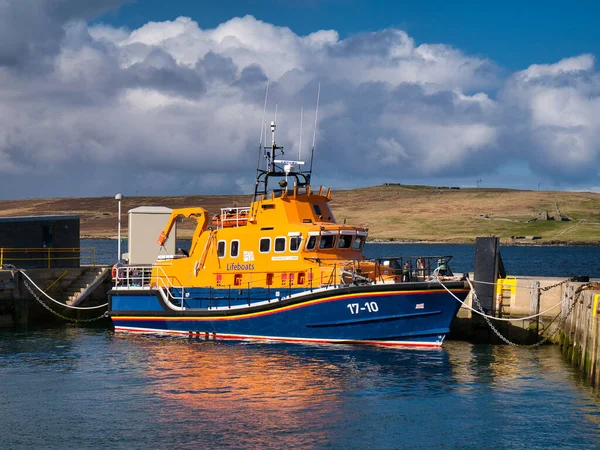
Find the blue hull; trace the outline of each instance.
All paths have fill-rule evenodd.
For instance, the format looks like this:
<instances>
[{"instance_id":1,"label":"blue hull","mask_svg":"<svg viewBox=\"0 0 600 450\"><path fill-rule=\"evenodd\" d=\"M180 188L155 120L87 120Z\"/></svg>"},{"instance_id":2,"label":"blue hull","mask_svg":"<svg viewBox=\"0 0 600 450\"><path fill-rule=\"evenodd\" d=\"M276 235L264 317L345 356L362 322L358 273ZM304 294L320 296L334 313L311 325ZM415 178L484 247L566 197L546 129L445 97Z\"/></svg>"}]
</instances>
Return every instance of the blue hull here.
<instances>
[{"instance_id":1,"label":"blue hull","mask_svg":"<svg viewBox=\"0 0 600 450\"><path fill-rule=\"evenodd\" d=\"M170 334L209 339L256 339L295 342L340 343L354 343L440 347L460 306L459 302L440 286L429 283L403 283L405 284L356 286L297 293L287 298L275 298L270 301L253 302L248 305L228 298L227 305L211 300L210 308L189 308L176 310L166 303L158 290L144 289L113 289L109 294L109 312L116 331L121 332ZM445 284L462 302L468 293L463 282L450 282Z\"/></svg>"}]
</instances>

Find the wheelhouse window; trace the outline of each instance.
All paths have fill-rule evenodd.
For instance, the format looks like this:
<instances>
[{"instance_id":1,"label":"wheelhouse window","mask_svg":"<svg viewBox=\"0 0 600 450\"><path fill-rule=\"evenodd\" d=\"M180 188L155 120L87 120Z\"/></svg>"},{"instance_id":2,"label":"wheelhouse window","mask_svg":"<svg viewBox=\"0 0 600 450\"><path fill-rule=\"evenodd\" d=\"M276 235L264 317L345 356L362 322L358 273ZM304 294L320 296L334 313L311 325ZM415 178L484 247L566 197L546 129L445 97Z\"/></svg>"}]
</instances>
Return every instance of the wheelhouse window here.
<instances>
[{"instance_id":1,"label":"wheelhouse window","mask_svg":"<svg viewBox=\"0 0 600 450\"><path fill-rule=\"evenodd\" d=\"M284 252L285 250L286 242L286 238L284 237L277 237L275 240L274 251L277 252Z\"/></svg>"},{"instance_id":2,"label":"wheelhouse window","mask_svg":"<svg viewBox=\"0 0 600 450\"><path fill-rule=\"evenodd\" d=\"M340 235L339 240L338 238L338 243L337 247L341 249L347 249L351 247L352 241L352 236L348 235Z\"/></svg>"},{"instance_id":3,"label":"wheelhouse window","mask_svg":"<svg viewBox=\"0 0 600 450\"><path fill-rule=\"evenodd\" d=\"M223 258L225 256L226 242L227 241L218 241L217 248L217 255L219 258Z\"/></svg>"},{"instance_id":4,"label":"wheelhouse window","mask_svg":"<svg viewBox=\"0 0 600 450\"><path fill-rule=\"evenodd\" d=\"M309 236L308 241L307 239L306 249L309 250L313 250L315 249L318 236Z\"/></svg>"},{"instance_id":5,"label":"wheelhouse window","mask_svg":"<svg viewBox=\"0 0 600 450\"><path fill-rule=\"evenodd\" d=\"M365 236L356 236L356 237L353 244L353 248L357 250L362 249L365 241Z\"/></svg>"},{"instance_id":6,"label":"wheelhouse window","mask_svg":"<svg viewBox=\"0 0 600 450\"><path fill-rule=\"evenodd\" d=\"M233 259L234 258L238 257L239 253L239 240L232 240L230 246L230 255Z\"/></svg>"},{"instance_id":7,"label":"wheelhouse window","mask_svg":"<svg viewBox=\"0 0 600 450\"><path fill-rule=\"evenodd\" d=\"M301 246L302 238L302 236L292 236L291 238L290 236L290 241L289 245L290 251L295 252L299 250Z\"/></svg>"},{"instance_id":8,"label":"wheelhouse window","mask_svg":"<svg viewBox=\"0 0 600 450\"><path fill-rule=\"evenodd\" d=\"M259 251L262 253L267 253L270 251L271 243L271 239L269 238L261 238L260 241L259 247Z\"/></svg>"},{"instance_id":9,"label":"wheelhouse window","mask_svg":"<svg viewBox=\"0 0 600 450\"><path fill-rule=\"evenodd\" d=\"M320 239L319 246L320 249L329 249L334 248L335 242L336 237L333 235L322 235Z\"/></svg>"}]
</instances>

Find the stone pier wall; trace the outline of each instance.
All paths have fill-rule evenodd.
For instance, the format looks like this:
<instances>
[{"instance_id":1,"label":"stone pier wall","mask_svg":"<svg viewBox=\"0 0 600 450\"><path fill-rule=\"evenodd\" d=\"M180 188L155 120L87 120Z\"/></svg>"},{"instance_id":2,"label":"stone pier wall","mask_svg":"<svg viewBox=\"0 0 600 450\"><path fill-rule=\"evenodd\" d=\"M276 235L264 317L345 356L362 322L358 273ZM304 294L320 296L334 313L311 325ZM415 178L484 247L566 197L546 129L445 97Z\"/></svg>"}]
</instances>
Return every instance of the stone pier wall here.
<instances>
[{"instance_id":1,"label":"stone pier wall","mask_svg":"<svg viewBox=\"0 0 600 450\"><path fill-rule=\"evenodd\" d=\"M596 289L582 291L572 306L572 311L563 311L566 319L560 329L558 342L561 346L563 353L572 364L580 369L583 376L594 386L600 386L600 313L599 309L600 291L600 286L596 286Z\"/></svg>"},{"instance_id":2,"label":"stone pier wall","mask_svg":"<svg viewBox=\"0 0 600 450\"><path fill-rule=\"evenodd\" d=\"M558 278L540 277L512 277L499 281L496 302L501 317L521 320L506 322L490 320L496 331L492 329L485 319L472 312L466 307L462 307L453 323L449 339L460 339L478 343L486 342L497 344L515 343L521 345L533 345L541 341L561 345L563 352L568 360L581 370L582 374L589 379L592 385L600 386L600 284L594 281L588 282L576 282ZM465 304L477 309L471 294Z\"/></svg>"}]
</instances>

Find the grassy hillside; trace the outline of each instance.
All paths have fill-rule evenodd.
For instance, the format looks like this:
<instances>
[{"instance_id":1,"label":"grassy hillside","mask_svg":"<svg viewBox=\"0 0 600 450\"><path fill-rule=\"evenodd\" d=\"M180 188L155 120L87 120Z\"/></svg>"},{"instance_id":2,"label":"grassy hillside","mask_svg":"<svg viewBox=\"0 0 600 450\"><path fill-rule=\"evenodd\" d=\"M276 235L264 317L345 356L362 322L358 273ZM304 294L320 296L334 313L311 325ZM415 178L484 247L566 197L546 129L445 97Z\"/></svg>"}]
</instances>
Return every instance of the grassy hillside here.
<instances>
[{"instance_id":1,"label":"grassy hillside","mask_svg":"<svg viewBox=\"0 0 600 450\"><path fill-rule=\"evenodd\" d=\"M439 189L423 186L386 185L343 191L334 191L331 205L338 221L369 227L371 238L415 241L458 242L472 242L478 236L499 236L504 242L567 243L600 243L600 194L576 192L540 191L524 191L501 189ZM11 216L57 214L78 214L81 218L81 234L85 237L116 237L117 203L112 197L97 198L43 199L0 201L0 216ZM173 208L201 206L214 213L221 207L248 205L250 195L243 196L132 197L126 197L122 202L123 213L122 222L126 234L127 222L126 211L139 206L165 206ZM557 216L557 205L562 216L569 217L569 221L539 219L545 211L551 216ZM540 240L511 240L511 236L540 236ZM187 227L180 231L181 238L189 234L191 229Z\"/></svg>"},{"instance_id":2,"label":"grassy hillside","mask_svg":"<svg viewBox=\"0 0 600 450\"><path fill-rule=\"evenodd\" d=\"M397 186L381 186L336 193L333 204L338 220L346 218L348 222L369 226L371 237L448 242L472 242L476 236L499 236L504 241L510 241L511 236L541 236L541 240L535 242L600 242L600 194L576 192L538 191L524 191L501 189L443 189ZM562 215L568 217L571 221L549 220L534 220L545 211L551 216L557 216L556 206Z\"/></svg>"}]
</instances>

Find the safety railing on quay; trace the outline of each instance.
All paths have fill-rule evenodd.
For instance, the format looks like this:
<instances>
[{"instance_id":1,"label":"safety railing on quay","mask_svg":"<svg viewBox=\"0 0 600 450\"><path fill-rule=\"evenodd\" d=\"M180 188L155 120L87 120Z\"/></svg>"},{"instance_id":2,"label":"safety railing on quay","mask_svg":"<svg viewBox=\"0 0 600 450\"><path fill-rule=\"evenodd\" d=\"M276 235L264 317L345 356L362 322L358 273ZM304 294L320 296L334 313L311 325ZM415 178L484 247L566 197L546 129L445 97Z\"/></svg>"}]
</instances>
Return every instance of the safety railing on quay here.
<instances>
[{"instance_id":1,"label":"safety railing on quay","mask_svg":"<svg viewBox=\"0 0 600 450\"><path fill-rule=\"evenodd\" d=\"M97 263L96 247L62 248L8 248L2 247L0 250L0 267L8 264L13 265L19 268L63 268L69 266L68 262L75 261L79 261L79 265L88 265L95 266Z\"/></svg>"}]
</instances>

